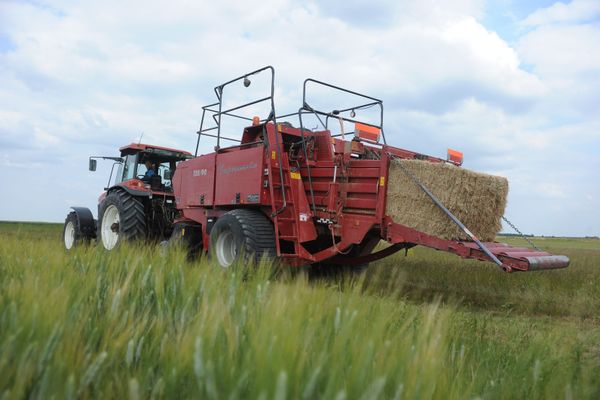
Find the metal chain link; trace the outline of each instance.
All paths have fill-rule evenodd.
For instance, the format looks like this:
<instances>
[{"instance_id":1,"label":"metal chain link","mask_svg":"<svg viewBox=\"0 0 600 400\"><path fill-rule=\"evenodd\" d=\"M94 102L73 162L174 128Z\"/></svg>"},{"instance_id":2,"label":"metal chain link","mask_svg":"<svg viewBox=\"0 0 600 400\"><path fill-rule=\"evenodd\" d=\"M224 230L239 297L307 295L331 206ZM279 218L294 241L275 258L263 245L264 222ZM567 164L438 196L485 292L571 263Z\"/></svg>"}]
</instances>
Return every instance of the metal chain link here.
<instances>
[{"instance_id":1,"label":"metal chain link","mask_svg":"<svg viewBox=\"0 0 600 400\"><path fill-rule=\"evenodd\" d=\"M525 235L512 223L506 218L507 217L502 216L502 219L515 231L531 245L535 250L541 251L543 251L539 248Z\"/></svg>"}]
</instances>

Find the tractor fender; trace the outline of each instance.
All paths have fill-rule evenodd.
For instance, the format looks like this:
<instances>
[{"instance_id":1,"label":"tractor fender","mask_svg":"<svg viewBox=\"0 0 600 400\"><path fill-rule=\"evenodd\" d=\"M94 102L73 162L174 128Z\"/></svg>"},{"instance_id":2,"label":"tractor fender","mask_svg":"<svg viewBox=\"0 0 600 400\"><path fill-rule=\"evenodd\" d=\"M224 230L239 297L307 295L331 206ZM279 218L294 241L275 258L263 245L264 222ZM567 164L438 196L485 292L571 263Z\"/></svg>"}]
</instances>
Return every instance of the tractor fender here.
<instances>
[{"instance_id":1,"label":"tractor fender","mask_svg":"<svg viewBox=\"0 0 600 400\"><path fill-rule=\"evenodd\" d=\"M92 238L96 238L96 221L94 220L92 212L88 208L84 207L71 207L75 212L77 216L78 221L81 232L85 237Z\"/></svg>"},{"instance_id":2,"label":"tractor fender","mask_svg":"<svg viewBox=\"0 0 600 400\"><path fill-rule=\"evenodd\" d=\"M107 194L114 190L120 189L125 191L133 196L144 197L150 197L152 193L153 192L140 190L133 189L125 185L118 184L108 189Z\"/></svg>"}]
</instances>

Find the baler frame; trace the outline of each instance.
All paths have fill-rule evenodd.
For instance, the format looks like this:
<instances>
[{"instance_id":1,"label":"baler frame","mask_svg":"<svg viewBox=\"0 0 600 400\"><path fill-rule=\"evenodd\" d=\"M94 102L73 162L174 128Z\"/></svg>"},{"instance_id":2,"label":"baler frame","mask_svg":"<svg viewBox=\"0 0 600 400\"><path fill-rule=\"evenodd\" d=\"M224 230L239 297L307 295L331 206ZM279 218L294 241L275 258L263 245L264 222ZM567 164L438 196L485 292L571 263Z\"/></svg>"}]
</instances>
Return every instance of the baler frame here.
<instances>
[{"instance_id":1,"label":"baler frame","mask_svg":"<svg viewBox=\"0 0 600 400\"><path fill-rule=\"evenodd\" d=\"M300 127L303 128L303 125L301 117L302 111L315 114L325 130L329 130L329 118L335 118L344 122L359 123L380 129L383 144L387 144L383 127L383 115L384 109L382 100L360 93L338 86L310 78L306 78L303 84L303 95L302 106L298 112ZM321 86L327 87L335 90L341 92L367 99L372 101L364 104L361 104L343 109L326 112L318 110L309 105L307 101L307 87L311 82ZM357 110L369 108L373 106L379 106L380 110L380 120L379 124L372 124L350 118L342 117L341 114L350 111L351 113ZM325 123L317 116L319 115L325 116ZM344 135L344 133L332 135L334 138Z\"/></svg>"},{"instance_id":2,"label":"baler frame","mask_svg":"<svg viewBox=\"0 0 600 400\"><path fill-rule=\"evenodd\" d=\"M320 263L335 264L358 264L382 258L402 249L420 245L454 253L462 257L495 262L505 271L563 268L569 264L567 257L495 243L482 243L472 235L473 242L441 239L394 222L386 213L387 187L390 162L394 159L415 159L438 163L449 163L459 166L462 161L442 159L387 145L383 129L383 102L379 99L311 78L304 80L302 106L294 113L276 116L274 99L274 67L268 66L240 76L215 87L217 102L203 107L195 154L197 158L181 163L177 170L180 188L175 187L177 207L182 211L183 218L175 222L189 226L196 224L202 228L202 247L208 251L211 228L217 219L231 211L242 207L264 214L273 224L276 255L292 265ZM223 110L223 100L226 87L241 80L247 88L250 84L249 77L265 71L271 72L270 95ZM327 112L309 105L308 87L314 84L366 99L366 103ZM253 123L243 131L242 139L222 136L222 116L238 118ZM372 128L381 133L374 139L366 139L357 134L350 140L345 140L343 128L344 121ZM267 101L271 108L266 119L240 115L239 110ZM354 119L354 110L379 106L379 123L367 123ZM214 153L197 156L202 135L217 139ZM316 116L324 131L313 131L305 128L303 117L308 114ZM329 129L329 118L339 119L343 133L332 135ZM464 231L469 232L432 194L431 199ZM392 245L375 253L370 253L377 239L385 240ZM276 121L295 116L299 119L300 128ZM221 147L221 140L237 142L232 147ZM205 127L208 113L217 126ZM242 189L230 188L244 180L248 181ZM248 189L255 181L260 189ZM192 185L201 185L203 189L194 188L190 193ZM263 174L252 172L260 167ZM351 112L350 119L342 114Z\"/></svg>"}]
</instances>

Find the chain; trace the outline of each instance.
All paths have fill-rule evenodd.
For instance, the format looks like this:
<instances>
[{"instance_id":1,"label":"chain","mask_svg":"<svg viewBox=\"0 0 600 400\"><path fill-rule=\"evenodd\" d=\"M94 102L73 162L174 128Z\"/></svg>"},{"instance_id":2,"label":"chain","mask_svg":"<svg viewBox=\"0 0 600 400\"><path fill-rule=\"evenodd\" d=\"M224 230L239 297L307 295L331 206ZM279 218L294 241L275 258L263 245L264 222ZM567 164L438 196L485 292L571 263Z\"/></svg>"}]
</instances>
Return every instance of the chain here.
<instances>
[{"instance_id":1,"label":"chain","mask_svg":"<svg viewBox=\"0 0 600 400\"><path fill-rule=\"evenodd\" d=\"M543 251L539 248L525 235L512 223L506 218L507 217L502 216L502 219L515 231L531 245L535 250L541 251Z\"/></svg>"}]
</instances>

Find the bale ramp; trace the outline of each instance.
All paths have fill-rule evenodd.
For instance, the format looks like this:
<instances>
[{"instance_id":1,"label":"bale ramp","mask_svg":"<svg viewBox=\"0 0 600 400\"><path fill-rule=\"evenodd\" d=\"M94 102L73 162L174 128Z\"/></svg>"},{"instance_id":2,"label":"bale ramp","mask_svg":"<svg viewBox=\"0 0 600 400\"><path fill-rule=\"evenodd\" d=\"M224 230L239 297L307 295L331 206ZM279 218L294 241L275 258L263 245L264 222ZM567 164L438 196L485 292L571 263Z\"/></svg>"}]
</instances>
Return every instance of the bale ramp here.
<instances>
[{"instance_id":1,"label":"bale ramp","mask_svg":"<svg viewBox=\"0 0 600 400\"><path fill-rule=\"evenodd\" d=\"M449 240L469 240L470 238L456 226L410 178L397 163L401 163L410 172L426 187L481 241L493 241L496 235L501 229L501 218L504 214L508 192L508 182L506 178L476 172L444 163L433 163L428 161L395 159L390 162L388 181L386 212L395 222L437 237Z\"/></svg>"}]
</instances>

